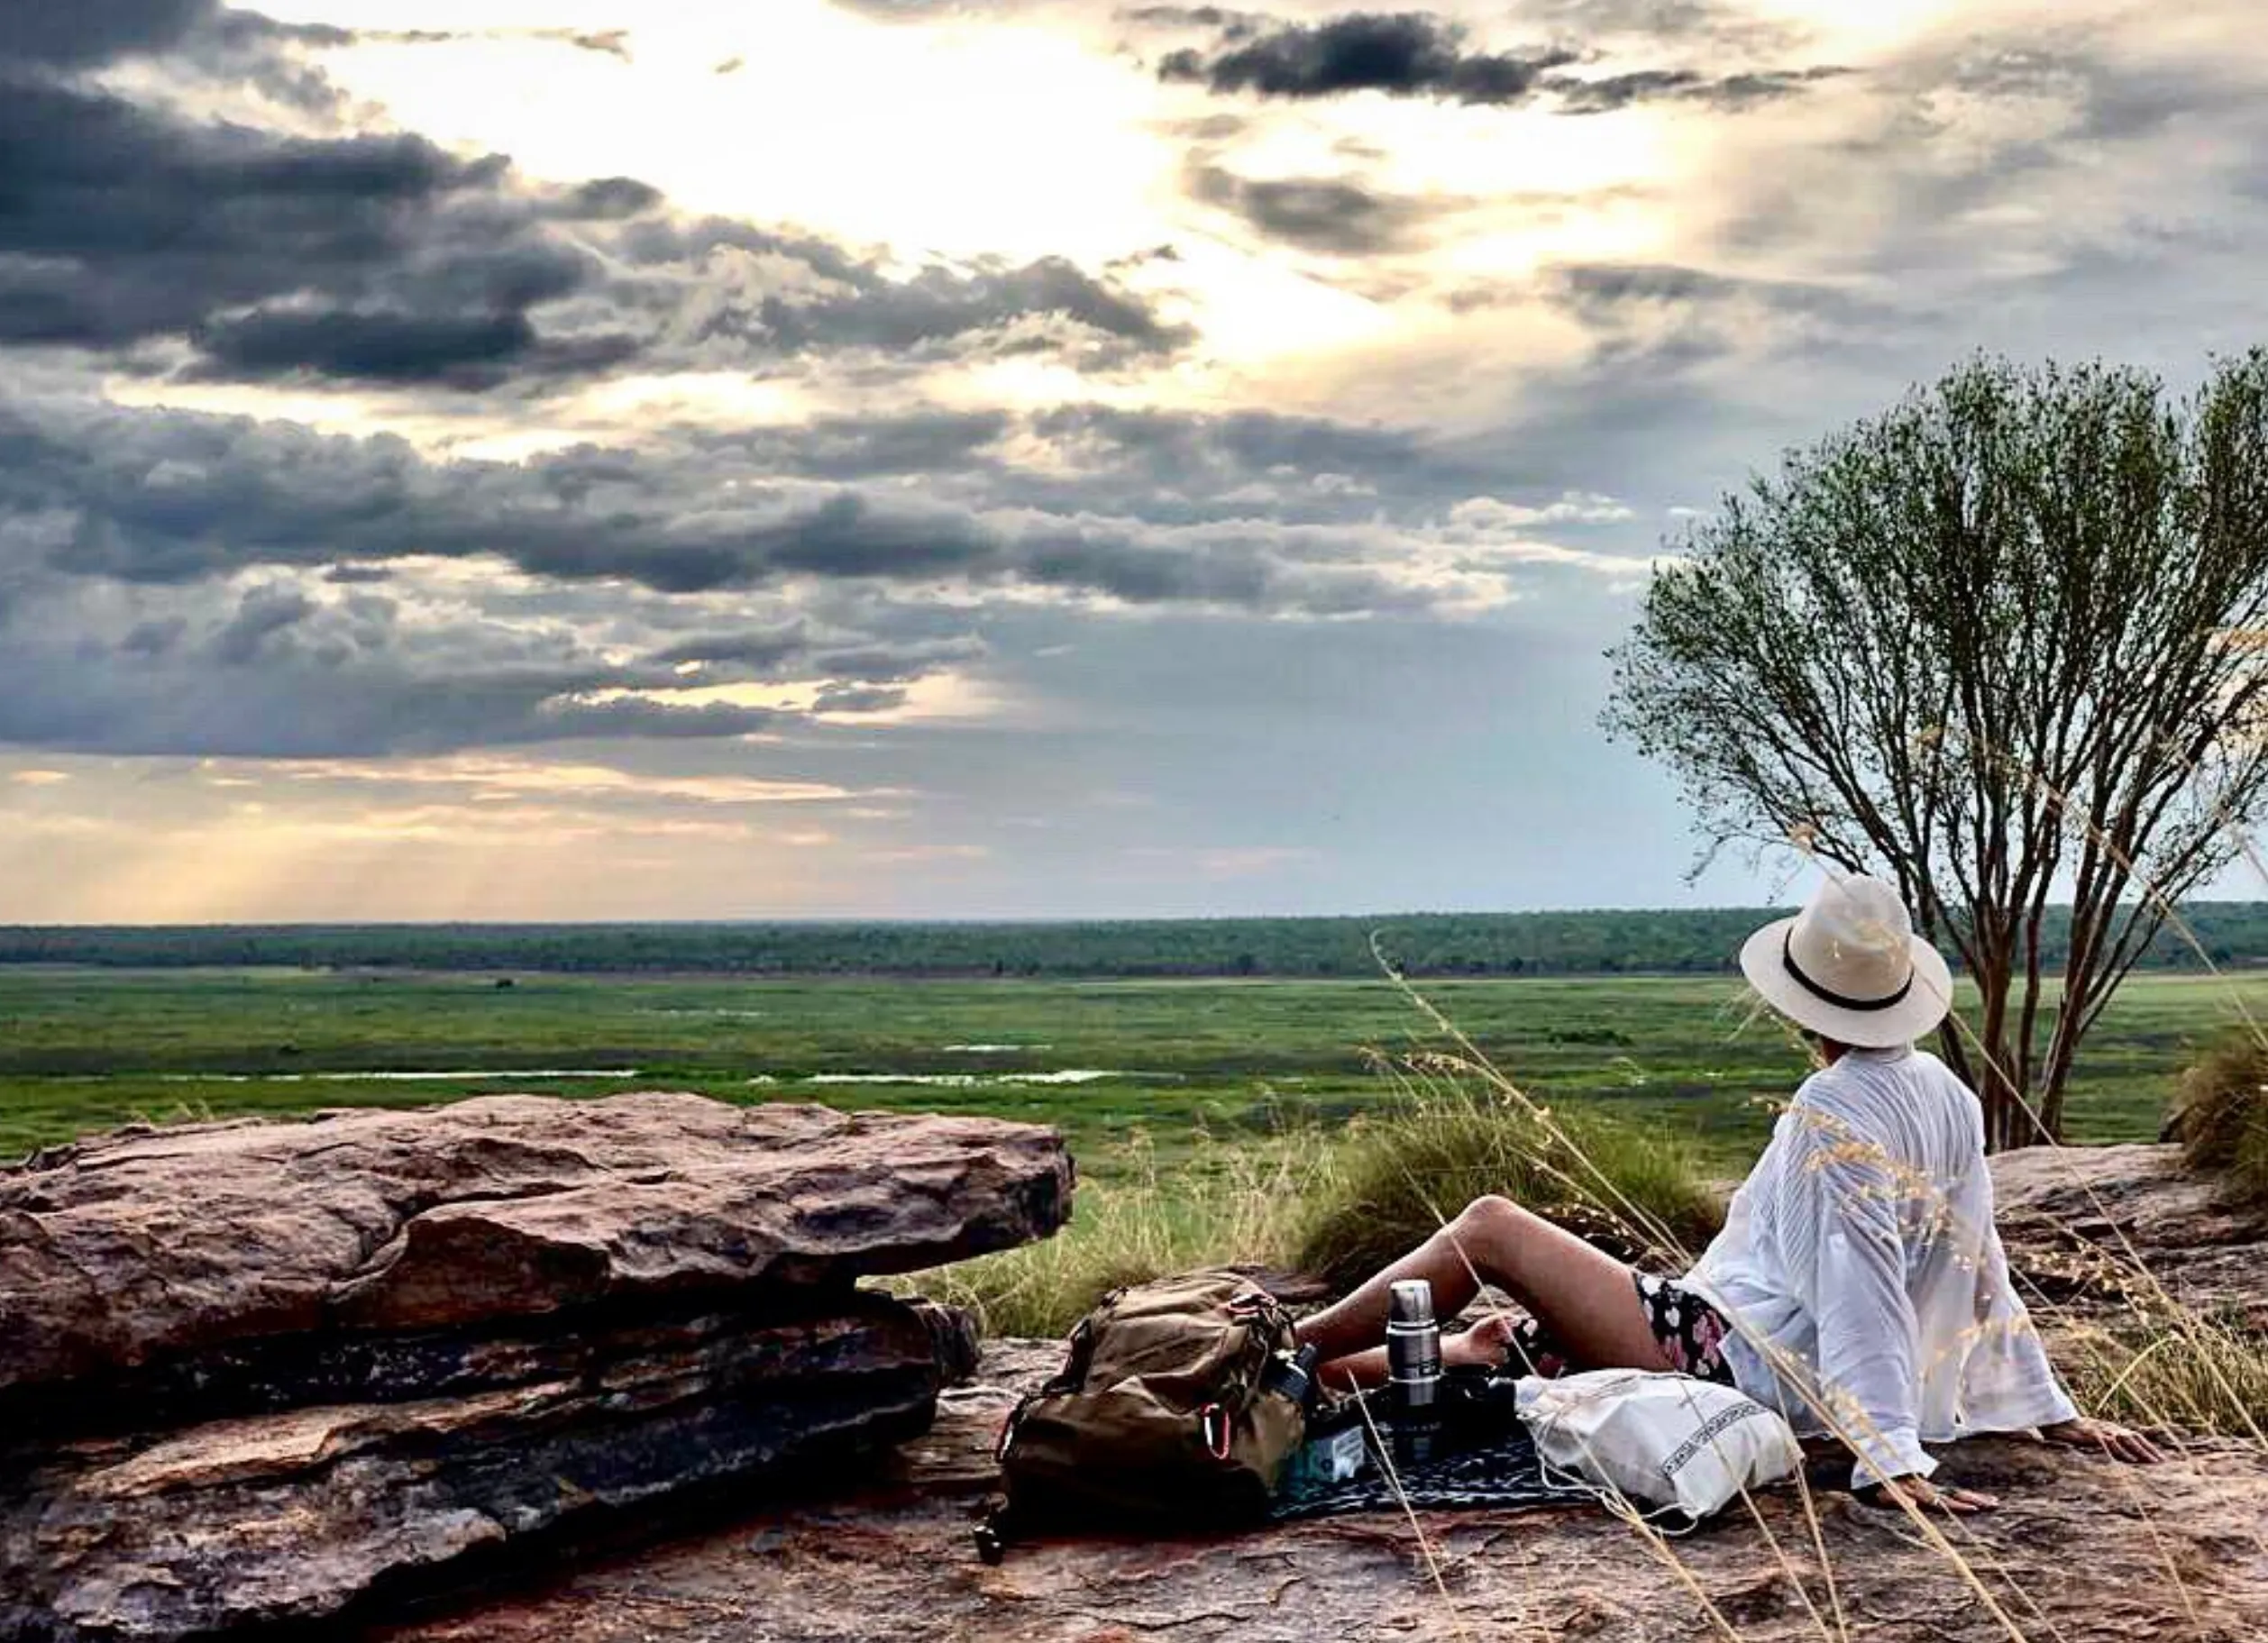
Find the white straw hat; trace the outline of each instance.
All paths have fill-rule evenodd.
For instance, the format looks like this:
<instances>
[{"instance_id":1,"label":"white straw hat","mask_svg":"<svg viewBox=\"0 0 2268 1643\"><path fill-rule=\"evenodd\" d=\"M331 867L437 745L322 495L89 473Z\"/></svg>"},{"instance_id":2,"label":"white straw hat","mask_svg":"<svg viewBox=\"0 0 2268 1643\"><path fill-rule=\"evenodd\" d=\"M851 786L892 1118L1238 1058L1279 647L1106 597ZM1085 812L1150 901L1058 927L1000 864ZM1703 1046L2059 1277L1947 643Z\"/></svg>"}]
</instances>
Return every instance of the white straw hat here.
<instances>
[{"instance_id":1,"label":"white straw hat","mask_svg":"<svg viewBox=\"0 0 2268 1643\"><path fill-rule=\"evenodd\" d=\"M1929 943L1914 935L1908 911L1889 884L1857 874L1824 880L1800 914L1769 924L1746 940L1740 954L1741 970L1769 1005L1796 1023L1837 1043L1858 1047L1888 1047L1906 1044L1938 1026L1950 1009L1952 981L1949 965Z\"/></svg>"}]
</instances>

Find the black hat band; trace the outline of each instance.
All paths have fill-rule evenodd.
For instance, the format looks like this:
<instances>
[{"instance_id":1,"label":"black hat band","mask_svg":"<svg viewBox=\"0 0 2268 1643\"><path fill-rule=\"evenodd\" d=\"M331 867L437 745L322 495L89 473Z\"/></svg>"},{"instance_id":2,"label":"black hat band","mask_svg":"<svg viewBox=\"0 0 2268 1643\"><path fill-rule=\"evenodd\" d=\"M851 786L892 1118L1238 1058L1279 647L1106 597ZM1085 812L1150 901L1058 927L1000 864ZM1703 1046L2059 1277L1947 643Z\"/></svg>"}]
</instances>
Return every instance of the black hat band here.
<instances>
[{"instance_id":1,"label":"black hat band","mask_svg":"<svg viewBox=\"0 0 2268 1643\"><path fill-rule=\"evenodd\" d=\"M1834 991L1821 985L1804 972L1792 956L1792 927L1783 938L1783 964L1788 973L1810 993L1822 1001L1837 1008L1860 1012L1877 1012L1889 1009L1903 1002L1911 992L1916 973L1911 966L1906 982L1892 994L1875 999L1854 999Z\"/></svg>"}]
</instances>

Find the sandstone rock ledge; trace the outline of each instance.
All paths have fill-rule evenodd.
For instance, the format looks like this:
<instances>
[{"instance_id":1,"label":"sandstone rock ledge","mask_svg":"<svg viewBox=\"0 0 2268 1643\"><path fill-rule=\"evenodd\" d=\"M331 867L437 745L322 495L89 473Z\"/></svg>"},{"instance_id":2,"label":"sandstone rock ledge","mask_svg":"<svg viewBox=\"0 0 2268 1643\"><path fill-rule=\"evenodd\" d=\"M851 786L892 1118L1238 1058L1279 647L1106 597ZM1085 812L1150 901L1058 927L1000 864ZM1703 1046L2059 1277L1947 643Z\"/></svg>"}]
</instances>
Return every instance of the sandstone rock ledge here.
<instances>
[{"instance_id":1,"label":"sandstone rock ledge","mask_svg":"<svg viewBox=\"0 0 2268 1643\"><path fill-rule=\"evenodd\" d=\"M890 1491L750 1515L657 1549L621 1552L540 1585L363 1635L366 1643L1124 1643L1153 1638L1325 1643L1376 1638L1486 1639L1490 1643L1658 1643L1732 1635L1756 1643L1842 1638L1919 1643L2258 1643L2268 1635L2268 1458L2226 1441L2203 1444L2172 1466L2135 1471L2017 1438L1976 1441L1945 1450L1947 1476L2003 1495L2004 1510L1952 1529L1975 1578L1925 1542L1903 1514L1863 1507L1831 1487L1837 1464L1815 1467L1822 1561L1798 1494L1778 1490L1760 1502L1765 1533L1742 1517L1668 1544L1678 1568L1630 1529L1589 1509L1420 1515L1447 1596L1432 1584L1416 1529L1390 1514L1349 1518L1203 1541L1058 1543L1017 1548L995 1569L973 1555L970 1512L990 1476L990 1438L1016 1391L1053 1369L1056 1348L1045 1343L994 1343L980 1385L955 1392Z\"/></svg>"},{"instance_id":2,"label":"sandstone rock ledge","mask_svg":"<svg viewBox=\"0 0 2268 1643\"><path fill-rule=\"evenodd\" d=\"M2268 1333L2268 1210L2231 1204L2214 1178L2188 1171L2178 1147L2163 1144L2091 1147L2031 1147L2003 1155L1993 1161L1998 1224L2014 1265L2061 1310L2080 1318L2122 1311L2162 1289L2184 1307L2242 1320L2249 1328Z\"/></svg>"},{"instance_id":3,"label":"sandstone rock ledge","mask_svg":"<svg viewBox=\"0 0 2268 1643\"><path fill-rule=\"evenodd\" d=\"M1071 1163L1052 1131L989 1120L890 1118L797 1108L736 1109L693 1096L644 1094L588 1103L511 1096L421 1112L330 1114L305 1123L206 1126L110 1136L0 1173L0 1638L11 1643L160 1643L280 1621L333 1633L338 1613L370 1593L586 1520L859 1459L928 1430L941 1388L974 1365L974 1330L958 1316L859 1291L855 1282L1051 1234L1069 1212Z\"/></svg>"},{"instance_id":4,"label":"sandstone rock ledge","mask_svg":"<svg viewBox=\"0 0 2268 1643\"><path fill-rule=\"evenodd\" d=\"M1060 1138L1044 1127L983 1119L848 1115L809 1106L738 1108L690 1094L636 1093L589 1102L509 1095L413 1111L331 1112L299 1123L240 1122L129 1131L43 1154L0 1174L0 1416L76 1392L91 1414L122 1380L151 1373L209 1391L213 1376L181 1369L210 1353L221 1380L254 1380L323 1343L468 1328L706 1291L844 1287L859 1276L921 1269L1048 1236L1067 1217L1073 1173ZM251 1389L263 1403L288 1391L273 1383Z\"/></svg>"},{"instance_id":5,"label":"sandstone rock ledge","mask_svg":"<svg viewBox=\"0 0 2268 1643\"><path fill-rule=\"evenodd\" d=\"M1761 1522L1733 1516L1659 1550L1603 1513L1578 1508L1531 1513L1424 1513L1419 1525L1441 1576L1436 1587L1416 1528L1392 1514L1344 1519L1206 1541L1049 1544L1017 1549L994 1569L972 1555L969 1513L993 1476L990 1440L1008 1404L1058 1361L1054 1343L992 1343L978 1383L946 1394L934 1428L903 1449L890 1489L759 1512L654 1548L630 1549L370 1635L371 1643L1082 1643L1211 1638L1241 1643L1331 1643L1382 1638L1524 1643L1679 1643L1687 1638L1920 1643L2268 1643L2268 1455L2226 1439L2199 1442L2166 1466L2135 1470L2013 1437L1943 1448L1945 1478L2001 1494L2003 1509L1947 1529L1966 1566L1925 1538L1901 1513L1862 1507L1839 1487L1845 1465L1824 1457L1813 1470L1815 1538L1802 1495L1783 1488L1760 1501ZM2163 1147L2020 1153L1995 1162L2011 1257L2027 1275L2066 1274L2056 1305L2095 1315L2122 1304L2097 1280L2101 1244L2126 1242L2190 1303L2242 1311L2268 1301L2262 1221L2227 1209Z\"/></svg>"}]
</instances>

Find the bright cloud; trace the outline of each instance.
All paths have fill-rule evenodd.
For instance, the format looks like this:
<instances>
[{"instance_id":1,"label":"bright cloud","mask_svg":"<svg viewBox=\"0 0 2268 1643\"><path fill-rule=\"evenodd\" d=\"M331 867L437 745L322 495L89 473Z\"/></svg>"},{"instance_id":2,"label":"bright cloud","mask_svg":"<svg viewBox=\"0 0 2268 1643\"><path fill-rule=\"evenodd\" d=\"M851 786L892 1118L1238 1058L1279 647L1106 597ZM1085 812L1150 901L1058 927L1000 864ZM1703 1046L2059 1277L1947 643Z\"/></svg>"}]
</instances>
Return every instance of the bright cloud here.
<instances>
[{"instance_id":1,"label":"bright cloud","mask_svg":"<svg viewBox=\"0 0 2268 1643\"><path fill-rule=\"evenodd\" d=\"M649 0L281 0L258 13L187 0L161 6L60 9L0 39L0 126L13 205L0 218L1 901L39 918L1195 912L1734 899L1763 893L1742 876L1684 886L1684 822L1660 776L1596 735L1602 663L1653 568L1747 476L1982 346L2028 357L2108 355L2189 381L2209 356L2260 343L2256 272L2268 248L2268 51L2243 0L2168 8L1940 0L1450 0L1413 11L1295 0L1254 8Z\"/></svg>"}]
</instances>

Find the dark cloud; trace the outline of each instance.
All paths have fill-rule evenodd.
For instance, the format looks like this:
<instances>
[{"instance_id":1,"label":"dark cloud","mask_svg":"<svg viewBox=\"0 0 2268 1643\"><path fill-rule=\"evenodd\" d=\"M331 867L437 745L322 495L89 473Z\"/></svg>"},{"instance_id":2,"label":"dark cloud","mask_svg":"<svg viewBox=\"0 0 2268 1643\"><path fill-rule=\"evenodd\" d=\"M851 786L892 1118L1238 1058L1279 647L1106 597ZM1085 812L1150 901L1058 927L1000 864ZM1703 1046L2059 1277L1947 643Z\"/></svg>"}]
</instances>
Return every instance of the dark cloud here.
<instances>
[{"instance_id":1,"label":"dark cloud","mask_svg":"<svg viewBox=\"0 0 2268 1643\"><path fill-rule=\"evenodd\" d=\"M2257 240L2246 189L2268 132L2257 68L2241 57L2159 60L2077 21L2052 44L2007 33L1929 40L1868 70L1864 123L1847 128L1834 144L1789 151L1780 163L1751 169L1720 233L1726 254L1782 260L1824 255L1899 289L1934 295L1972 342L1988 320L2004 344L2011 326L2055 349L2069 315L2084 311L2129 347L2141 334L2132 320L2183 330L2222 306L2216 290L2224 253ZM2108 297L2114 284L2184 288L2184 309ZM2199 333L2219 348L2249 341L2215 320ZM1994 264L2030 269L2021 280L1980 275Z\"/></svg>"},{"instance_id":2,"label":"dark cloud","mask_svg":"<svg viewBox=\"0 0 2268 1643\"><path fill-rule=\"evenodd\" d=\"M821 417L797 426L690 435L694 443L718 453L729 453L761 470L809 478L851 479L884 475L924 475L966 472L990 464L990 453L1013 427L1013 418L1002 411L920 409L895 415Z\"/></svg>"},{"instance_id":3,"label":"dark cloud","mask_svg":"<svg viewBox=\"0 0 2268 1643\"><path fill-rule=\"evenodd\" d=\"M1409 430L1256 411L1207 414L1076 404L1041 413L1033 419L1032 431L1084 470L1117 470L1134 492L1234 490L1267 474L1347 475L1389 483L1397 476L1420 476L1435 501L1449 494L1474 494L1459 488L1478 475L1440 476L1433 469L1425 443Z\"/></svg>"},{"instance_id":4,"label":"dark cloud","mask_svg":"<svg viewBox=\"0 0 2268 1643\"><path fill-rule=\"evenodd\" d=\"M809 625L800 622L770 631L701 634L674 644L656 653L653 660L665 665L691 662L726 666L762 676L770 675L785 664L809 655L812 645Z\"/></svg>"},{"instance_id":5,"label":"dark cloud","mask_svg":"<svg viewBox=\"0 0 2268 1643\"><path fill-rule=\"evenodd\" d=\"M296 29L252 13L227 10L215 0L96 0L90 4L53 4L47 0L23 0L9 7L5 25L0 25L0 66L14 65L68 71L96 68L124 58L159 54L181 48L199 40L303 39L327 41L345 39L339 30Z\"/></svg>"},{"instance_id":6,"label":"dark cloud","mask_svg":"<svg viewBox=\"0 0 2268 1643\"><path fill-rule=\"evenodd\" d=\"M1060 351L1103 365L1178 351L1194 340L1189 327L1165 323L1149 303L1061 258L1046 258L1020 266L992 262L964 269L933 266L906 279L892 279L831 253L820 262L835 277L824 289L795 295L773 295L717 313L703 328L704 340L730 339L766 354L794 355L822 348L860 348L900 354L982 347L1006 352Z\"/></svg>"},{"instance_id":7,"label":"dark cloud","mask_svg":"<svg viewBox=\"0 0 2268 1643\"><path fill-rule=\"evenodd\" d=\"M359 381L466 390L533 387L599 375L636 360L653 370L717 369L836 350L926 363L950 353L1050 351L1101 365L1175 350L1192 339L1116 282L1060 259L930 267L902 279L818 237L669 219L660 192L626 177L542 187L517 176L504 156L462 158L412 134L309 138L195 120L87 82L82 72L138 55L215 68L302 103L325 103L332 95L296 50L375 37L416 41L471 38L453 30L373 36L280 24L204 0L109 0L89 6L19 6L0 35L0 342L116 355L126 369L213 379ZM621 31L508 31L621 55Z\"/></svg>"},{"instance_id":8,"label":"dark cloud","mask_svg":"<svg viewBox=\"0 0 2268 1643\"><path fill-rule=\"evenodd\" d=\"M618 211L623 195L605 188L535 202L507 194L508 167L500 159L461 160L413 135L316 140L264 136L240 127L192 127L102 94L32 83L0 97L0 183L11 207L0 215L0 341L116 349L169 335L201 341L215 370L240 357L268 375L284 362L343 375L394 375L381 351L386 329L423 354L416 374L432 374L451 344L489 360L529 325L528 310L578 290L590 277L587 260L542 238L541 217ZM265 306L313 297L325 305L316 314Z\"/></svg>"},{"instance_id":9,"label":"dark cloud","mask_svg":"<svg viewBox=\"0 0 2268 1643\"><path fill-rule=\"evenodd\" d=\"M1139 25L1167 29L1201 29L1213 32L1230 39L1248 38L1274 22L1263 14L1211 5L1151 5L1121 9L1120 18Z\"/></svg>"},{"instance_id":10,"label":"dark cloud","mask_svg":"<svg viewBox=\"0 0 2268 1643\"><path fill-rule=\"evenodd\" d=\"M1704 48L1753 53L1786 51L1800 48L1807 38L1805 31L1790 23L1759 19L1717 0L1523 0L1516 14L1523 23L1552 28L1585 41L1627 38L1689 50Z\"/></svg>"},{"instance_id":11,"label":"dark cloud","mask_svg":"<svg viewBox=\"0 0 2268 1643\"><path fill-rule=\"evenodd\" d=\"M0 667L12 684L0 697L0 743L116 753L262 757L360 757L591 737L676 740L739 736L778 730L799 717L728 703L689 701L666 693L681 681L671 670L618 662L565 622L533 622L504 603L493 616L429 590L416 606L351 588L337 589L288 574L273 574L238 591L235 580L125 589L86 579L54 575L0 625Z\"/></svg>"},{"instance_id":12,"label":"dark cloud","mask_svg":"<svg viewBox=\"0 0 2268 1643\"><path fill-rule=\"evenodd\" d=\"M1573 50L1550 47L1525 54L1466 52L1462 29L1423 14L1353 14L1316 24L1286 24L1230 42L1210 54L1193 49L1179 50L1160 59L1157 75L1164 81L1202 84L1216 94L1309 99L1368 90L1400 96L1426 96L1472 104L1509 104L1528 98L1543 73L1579 60Z\"/></svg>"},{"instance_id":13,"label":"dark cloud","mask_svg":"<svg viewBox=\"0 0 2268 1643\"><path fill-rule=\"evenodd\" d=\"M905 706L909 693L901 688L868 686L831 686L819 691L813 703L813 711L819 713L864 714L888 711Z\"/></svg>"},{"instance_id":14,"label":"dark cloud","mask_svg":"<svg viewBox=\"0 0 2268 1643\"><path fill-rule=\"evenodd\" d=\"M1595 320L1607 319L1642 306L1702 306L1750 299L1790 313L1855 315L1883 312L1878 305L1867 303L1830 287L1795 281L1775 281L1721 275L1680 265L1634 263L1560 264L1547 271L1546 288L1565 304Z\"/></svg>"},{"instance_id":15,"label":"dark cloud","mask_svg":"<svg viewBox=\"0 0 2268 1643\"><path fill-rule=\"evenodd\" d=\"M544 377L590 375L626 361L641 351L639 342L624 335L553 342L541 337L524 311L435 316L331 310L316 312L268 311L197 327L190 333L202 356L194 375L246 381L300 375L476 389Z\"/></svg>"},{"instance_id":16,"label":"dark cloud","mask_svg":"<svg viewBox=\"0 0 2268 1643\"><path fill-rule=\"evenodd\" d=\"M160 58L219 83L243 85L286 106L306 113L328 115L339 104L338 93L320 70L290 56L288 48L338 46L353 39L349 32L323 25L287 25L254 12L229 9L215 0L104 0L89 5L51 5L27 0L11 8L0 32L0 97L12 96L23 80L63 81L125 59Z\"/></svg>"},{"instance_id":17,"label":"dark cloud","mask_svg":"<svg viewBox=\"0 0 2268 1643\"><path fill-rule=\"evenodd\" d=\"M779 589L805 580L901 587L1035 588L1131 601L1237 605L1276 614L1339 614L1366 606L1409 609L1429 602L1384 570L1314 544L1271 519L1222 519L1198 535L1143 519L1015 507L919 503L901 495L782 487L711 443L658 453L581 449L516 464L427 462L398 440L321 436L301 428L177 412L89 412L59 427L0 409L0 517L71 522L43 561L50 573L150 585L183 584L266 568L385 564L422 557L496 557L529 576L563 584L625 583L670 596ZM1242 466L1300 443L1292 431L1226 417L1212 425ZM1320 450L1330 443L1320 428L1307 437Z\"/></svg>"},{"instance_id":18,"label":"dark cloud","mask_svg":"<svg viewBox=\"0 0 2268 1643\"><path fill-rule=\"evenodd\" d=\"M1336 256L1363 256L1409 249L1419 242L1419 230L1445 207L1419 199L1375 192L1349 180L1323 178L1246 179L1216 166L1199 164L1189 169L1189 188L1194 197L1236 214L1266 236L1311 251Z\"/></svg>"},{"instance_id":19,"label":"dark cloud","mask_svg":"<svg viewBox=\"0 0 2268 1643\"><path fill-rule=\"evenodd\" d=\"M1644 70L1590 79L1554 75L1547 83L1563 114L1582 114L1614 112L1639 103L1669 101L1700 104L1730 112L1790 96L1821 82L1847 76L1854 71L1842 67L1824 65L1797 70L1768 70L1714 78L1686 70Z\"/></svg>"},{"instance_id":20,"label":"dark cloud","mask_svg":"<svg viewBox=\"0 0 2268 1643\"><path fill-rule=\"evenodd\" d=\"M975 635L964 634L942 639L898 641L887 645L870 644L812 651L809 661L813 671L834 679L857 680L871 685L905 682L927 677L956 665L979 661L989 653L986 644Z\"/></svg>"},{"instance_id":21,"label":"dark cloud","mask_svg":"<svg viewBox=\"0 0 2268 1643\"><path fill-rule=\"evenodd\" d=\"M772 627L737 632L703 634L676 642L654 653L650 661L665 668L698 662L703 683L718 678L774 680L816 676L869 687L903 684L985 656L987 648L980 638L967 633L943 638L907 637L882 642L854 636L804 617Z\"/></svg>"},{"instance_id":22,"label":"dark cloud","mask_svg":"<svg viewBox=\"0 0 2268 1643\"><path fill-rule=\"evenodd\" d=\"M25 683L0 695L0 742L110 752L298 756L426 752L572 737L711 738L778 728L794 717L676 696L683 687L737 680L825 680L836 711L876 711L893 690L944 670L989 665L990 592L1269 616L1424 616L1448 596L1398 570L1404 549L1376 523L1415 497L1375 496L1313 525L1228 500L1229 488L1298 463L1440 472L1408 436L1260 415L1199 419L1091 409L1020 422L1014 436L1045 441L1092 477L1045 503L1004 463L990 504L956 505L779 480L776 451L683 439L631 452L585 448L513 464L431 462L398 440L321 436L303 428L178 412L0 407L0 538L13 542L0 632L0 674ZM1162 473L1188 494L1219 493L1218 506L1111 512L1157 493ZM491 561L517 574L434 576L434 560ZM839 428L817 440L818 461L836 461L846 439ZM737 625L718 619L734 606L765 614Z\"/></svg>"},{"instance_id":23,"label":"dark cloud","mask_svg":"<svg viewBox=\"0 0 2268 1643\"><path fill-rule=\"evenodd\" d=\"M188 625L185 617L177 616L135 623L119 642L119 650L129 656L152 656L162 655L178 644Z\"/></svg>"},{"instance_id":24,"label":"dark cloud","mask_svg":"<svg viewBox=\"0 0 2268 1643\"><path fill-rule=\"evenodd\" d=\"M660 366L712 366L838 350L934 356L949 350L1054 351L1100 362L1176 350L1191 337L1117 284L1060 260L929 269L896 280L828 242L727 224L667 221L658 192L628 178L542 190L519 180L501 156L463 160L411 135L314 140L189 123L101 92L35 81L8 87L0 111L0 342L120 352L158 341L187 342L194 376L265 381L285 376L484 388L594 375L638 357ZM583 243L612 237L621 255L612 267Z\"/></svg>"},{"instance_id":25,"label":"dark cloud","mask_svg":"<svg viewBox=\"0 0 2268 1643\"><path fill-rule=\"evenodd\" d=\"M270 637L303 621L318 608L311 599L293 588L261 588L245 594L234 616L215 634L211 650L217 660L229 666L242 666L254 661Z\"/></svg>"},{"instance_id":26,"label":"dark cloud","mask_svg":"<svg viewBox=\"0 0 2268 1643\"><path fill-rule=\"evenodd\" d=\"M1468 51L1463 28L1426 14L1350 14L1319 23L1225 24L1220 46L1209 52L1185 47L1159 60L1161 80L1201 84L1216 94L1312 100L1363 91L1479 105L1514 104L1548 96L1559 113L1584 114L1608 112L1651 101L1686 101L1732 113L1787 96L1852 71L1834 66L1710 75L1688 69L1644 69L1590 79L1555 72L1586 59L1572 47L1550 46L1514 53ZM1558 19L1579 17L1604 31L1627 30L1644 18L1647 32L1667 39L1700 32L1714 12L1675 4L1651 7L1620 5L1554 7ZM1196 23L1196 14L1183 12L1179 21Z\"/></svg>"}]
</instances>

